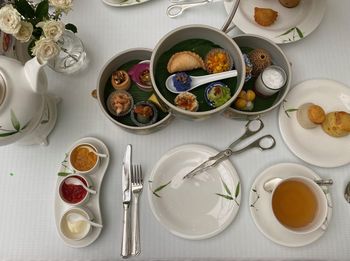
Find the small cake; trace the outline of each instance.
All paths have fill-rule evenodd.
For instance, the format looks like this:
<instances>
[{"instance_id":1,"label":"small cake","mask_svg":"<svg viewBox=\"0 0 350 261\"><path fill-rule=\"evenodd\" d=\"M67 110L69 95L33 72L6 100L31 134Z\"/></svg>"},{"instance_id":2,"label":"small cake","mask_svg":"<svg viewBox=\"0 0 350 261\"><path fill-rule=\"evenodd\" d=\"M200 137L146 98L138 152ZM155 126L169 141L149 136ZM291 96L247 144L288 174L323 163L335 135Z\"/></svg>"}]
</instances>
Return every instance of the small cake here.
<instances>
[{"instance_id":1,"label":"small cake","mask_svg":"<svg viewBox=\"0 0 350 261\"><path fill-rule=\"evenodd\" d=\"M114 72L111 77L111 82L114 88L118 90L127 90L130 88L131 82L130 78L127 72L123 70L118 70Z\"/></svg>"},{"instance_id":2,"label":"small cake","mask_svg":"<svg viewBox=\"0 0 350 261\"><path fill-rule=\"evenodd\" d=\"M257 48L259 49L255 49L248 54L249 59L252 64L252 74L255 78L256 77L266 68L272 64L272 59L270 54L265 49Z\"/></svg>"},{"instance_id":3,"label":"small cake","mask_svg":"<svg viewBox=\"0 0 350 261\"><path fill-rule=\"evenodd\" d=\"M156 122L158 115L157 110L153 103L148 101L142 101L135 104L135 105L131 113L131 118L135 125L140 126L140 127L150 125Z\"/></svg>"},{"instance_id":4,"label":"small cake","mask_svg":"<svg viewBox=\"0 0 350 261\"><path fill-rule=\"evenodd\" d=\"M305 103L298 108L297 113L297 120L300 125L304 128L307 129L311 129L316 127L320 124L322 124L325 120L325 113L323 109L319 106L312 103Z\"/></svg>"},{"instance_id":5,"label":"small cake","mask_svg":"<svg viewBox=\"0 0 350 261\"><path fill-rule=\"evenodd\" d=\"M289 8L293 8L297 6L298 4L299 6L300 0L279 0L280 4L284 6L285 7Z\"/></svg>"},{"instance_id":6,"label":"small cake","mask_svg":"<svg viewBox=\"0 0 350 261\"><path fill-rule=\"evenodd\" d=\"M334 111L336 112L331 112L326 115L325 120L322 124L322 129L329 135L333 137L340 137L347 136L350 132L350 114L346 112L342 111Z\"/></svg>"},{"instance_id":7,"label":"small cake","mask_svg":"<svg viewBox=\"0 0 350 261\"><path fill-rule=\"evenodd\" d=\"M230 55L226 50L218 48L216 48L209 51L210 52L206 55L205 62L205 67L208 73L218 73L231 70L231 69L233 65L233 61Z\"/></svg>"},{"instance_id":8,"label":"small cake","mask_svg":"<svg viewBox=\"0 0 350 261\"><path fill-rule=\"evenodd\" d=\"M255 92L251 90L247 90L247 91L242 90L239 94L237 99L235 100L234 107L239 110L250 111L252 111L254 107L254 101L256 97L256 96Z\"/></svg>"},{"instance_id":9,"label":"small cake","mask_svg":"<svg viewBox=\"0 0 350 261\"><path fill-rule=\"evenodd\" d=\"M215 108L224 105L231 97L231 93L230 88L225 85L224 83L218 82L214 82L207 86L206 90L205 91L205 96L207 103L211 106Z\"/></svg>"},{"instance_id":10,"label":"small cake","mask_svg":"<svg viewBox=\"0 0 350 261\"><path fill-rule=\"evenodd\" d=\"M176 106L184 110L185 110L193 112L197 111L199 106L198 104L197 97L193 94L188 92L185 92L178 94L175 99L174 102Z\"/></svg>"},{"instance_id":11,"label":"small cake","mask_svg":"<svg viewBox=\"0 0 350 261\"><path fill-rule=\"evenodd\" d=\"M188 71L200 68L204 69L205 67L203 59L197 54L193 52L189 51L181 51L183 52L178 52L171 56L171 57L168 62L167 67L168 72L171 73L179 72L184 71Z\"/></svg>"},{"instance_id":12,"label":"small cake","mask_svg":"<svg viewBox=\"0 0 350 261\"><path fill-rule=\"evenodd\" d=\"M190 76L184 72L179 72L174 75L172 79L173 81L174 86L177 91L181 92L189 90L191 88L191 84L192 80Z\"/></svg>"},{"instance_id":13,"label":"small cake","mask_svg":"<svg viewBox=\"0 0 350 261\"><path fill-rule=\"evenodd\" d=\"M128 92L124 91L113 91L109 96L107 100L107 107L108 109L113 115L118 116L123 116L129 113L130 112L133 105L133 99L132 97Z\"/></svg>"},{"instance_id":14,"label":"small cake","mask_svg":"<svg viewBox=\"0 0 350 261\"><path fill-rule=\"evenodd\" d=\"M254 18L256 22L257 23L262 26L269 26L273 24L276 20L278 16L278 12L275 11L275 10L268 8L263 8L255 7L254 10Z\"/></svg>"}]
</instances>

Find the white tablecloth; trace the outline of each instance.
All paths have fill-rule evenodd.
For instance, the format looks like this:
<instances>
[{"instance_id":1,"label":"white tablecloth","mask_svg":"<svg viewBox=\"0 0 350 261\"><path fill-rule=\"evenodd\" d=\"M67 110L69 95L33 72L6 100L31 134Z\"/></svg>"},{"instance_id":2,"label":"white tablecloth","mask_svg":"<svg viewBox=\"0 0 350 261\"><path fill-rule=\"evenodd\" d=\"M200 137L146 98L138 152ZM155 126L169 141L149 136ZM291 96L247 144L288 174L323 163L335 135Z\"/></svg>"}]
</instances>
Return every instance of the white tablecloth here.
<instances>
[{"instance_id":1,"label":"white tablecloth","mask_svg":"<svg viewBox=\"0 0 350 261\"><path fill-rule=\"evenodd\" d=\"M122 217L120 169L123 153L128 142L134 145L134 161L142 164L147 179L153 166L163 153L176 146L188 143L201 143L220 149L224 148L239 134L244 122L229 120L220 116L201 122L193 122L177 119L171 125L159 132L146 136L140 136L128 133L112 124L101 112L97 103L90 95L90 91L96 87L98 74L105 62L113 55L131 47L144 47L153 48L162 36L178 26L196 23L206 24L220 28L226 18L223 2L186 11L182 17L170 19L164 14L169 2L165 0L153 0L145 4L128 8L112 8L97 0L74 0L74 11L69 14L66 20L77 25L80 37L86 46L90 62L89 67L81 73L69 76L59 74L47 69L51 92L63 98L56 127L50 137L49 147L34 146L26 147L15 145L0 147L0 260L120 260L121 227ZM224 232L213 238L200 241L190 241L174 237L158 223L151 212L145 189L141 201L142 255L134 259L142 260L161 259L249 259L269 260L274 259L350 260L350 205L344 200L343 193L346 182L350 180L349 165L331 169L318 168L304 163L291 153L280 138L276 110L262 117L267 126L264 132L274 134L278 143L274 150L265 152L251 151L231 158L241 177L243 191L241 208L236 219ZM316 243L300 248L289 248L277 245L263 236L254 224L249 212L248 200L249 190L254 178L265 168L280 162L296 162L308 166L322 176L333 178L335 182L331 192L334 201L333 216L327 232ZM76 140L85 136L92 136L102 139L110 149L111 155L110 165L102 187L101 204L104 221L104 228L98 240L89 247L76 249L65 246L56 231L53 206L58 167L67 148ZM350 24L349 19L350 1L346 0L328 1L327 12L319 28L308 37L295 43L281 46L293 65L293 85L308 79L321 77L338 80L350 86L349 70L350 66ZM238 29L230 34L238 34Z\"/></svg>"}]
</instances>

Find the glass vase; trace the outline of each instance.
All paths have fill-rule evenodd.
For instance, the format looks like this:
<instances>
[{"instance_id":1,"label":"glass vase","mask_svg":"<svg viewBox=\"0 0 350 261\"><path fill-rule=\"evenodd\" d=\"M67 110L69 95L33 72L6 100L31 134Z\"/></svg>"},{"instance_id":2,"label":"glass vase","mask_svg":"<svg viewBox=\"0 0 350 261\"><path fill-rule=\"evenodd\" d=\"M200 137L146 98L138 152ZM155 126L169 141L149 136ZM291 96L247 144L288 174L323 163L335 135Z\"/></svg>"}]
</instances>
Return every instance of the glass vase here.
<instances>
[{"instance_id":1,"label":"glass vase","mask_svg":"<svg viewBox=\"0 0 350 261\"><path fill-rule=\"evenodd\" d=\"M65 30L61 38L57 42L60 48L59 54L54 58L48 61L48 66L52 69L57 72L66 73L68 74L76 72L79 70L84 68L87 64L86 53L82 42L79 37L71 31Z\"/></svg>"}]
</instances>

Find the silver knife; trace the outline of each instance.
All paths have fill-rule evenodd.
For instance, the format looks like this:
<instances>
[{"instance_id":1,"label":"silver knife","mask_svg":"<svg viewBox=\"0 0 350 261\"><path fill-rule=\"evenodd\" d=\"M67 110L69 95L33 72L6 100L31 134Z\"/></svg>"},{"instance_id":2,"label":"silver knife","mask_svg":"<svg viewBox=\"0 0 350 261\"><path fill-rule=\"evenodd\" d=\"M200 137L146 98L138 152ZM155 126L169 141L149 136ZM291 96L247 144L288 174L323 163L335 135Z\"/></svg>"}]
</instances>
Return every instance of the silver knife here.
<instances>
[{"instance_id":1,"label":"silver knife","mask_svg":"<svg viewBox=\"0 0 350 261\"><path fill-rule=\"evenodd\" d=\"M124 259L130 256L130 214L131 192L131 161L132 147L129 143L127 146L122 165L122 186L123 208L123 231L122 236L121 255Z\"/></svg>"}]
</instances>

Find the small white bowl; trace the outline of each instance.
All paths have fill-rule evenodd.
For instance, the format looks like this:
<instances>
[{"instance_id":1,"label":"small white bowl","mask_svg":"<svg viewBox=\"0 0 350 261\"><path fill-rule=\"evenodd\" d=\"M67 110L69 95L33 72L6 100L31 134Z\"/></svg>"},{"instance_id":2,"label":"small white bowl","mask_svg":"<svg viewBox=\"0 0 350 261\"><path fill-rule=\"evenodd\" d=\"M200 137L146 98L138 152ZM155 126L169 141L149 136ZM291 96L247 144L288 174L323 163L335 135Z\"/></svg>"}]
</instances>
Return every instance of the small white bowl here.
<instances>
[{"instance_id":1,"label":"small white bowl","mask_svg":"<svg viewBox=\"0 0 350 261\"><path fill-rule=\"evenodd\" d=\"M86 194L82 200L76 203L72 203L65 199L62 193L62 187L66 180L66 179L74 177L79 177L85 181L87 187L91 187L92 183L89 178L78 174L72 174L67 176L63 179L62 180L59 185L59 195L61 199L63 202L72 206L80 206L86 203L89 199L90 193L86 191Z\"/></svg>"},{"instance_id":2,"label":"small white bowl","mask_svg":"<svg viewBox=\"0 0 350 261\"><path fill-rule=\"evenodd\" d=\"M91 224L87 222L84 222L84 226L81 232L80 233L76 233L72 232L72 229L78 229L79 227L75 225L74 225L67 220L67 215L70 213L76 213L80 214L90 220L93 220L93 215L88 209L75 207L69 209L65 212L63 214L60 220L60 231L63 236L67 239L76 241L81 240L88 236L89 233L91 232L92 228Z\"/></svg>"},{"instance_id":3,"label":"small white bowl","mask_svg":"<svg viewBox=\"0 0 350 261\"><path fill-rule=\"evenodd\" d=\"M69 163L72 168L76 173L85 174L89 174L94 172L97 168L99 164L100 160L99 156L97 154L96 157L96 161L95 163L90 169L84 170L79 169L75 166L74 165L72 161L72 157L75 150L80 147L85 147L83 146L89 147L97 153L98 153L98 151L96 147L90 143L78 143L70 150L68 158L69 162Z\"/></svg>"}]
</instances>

